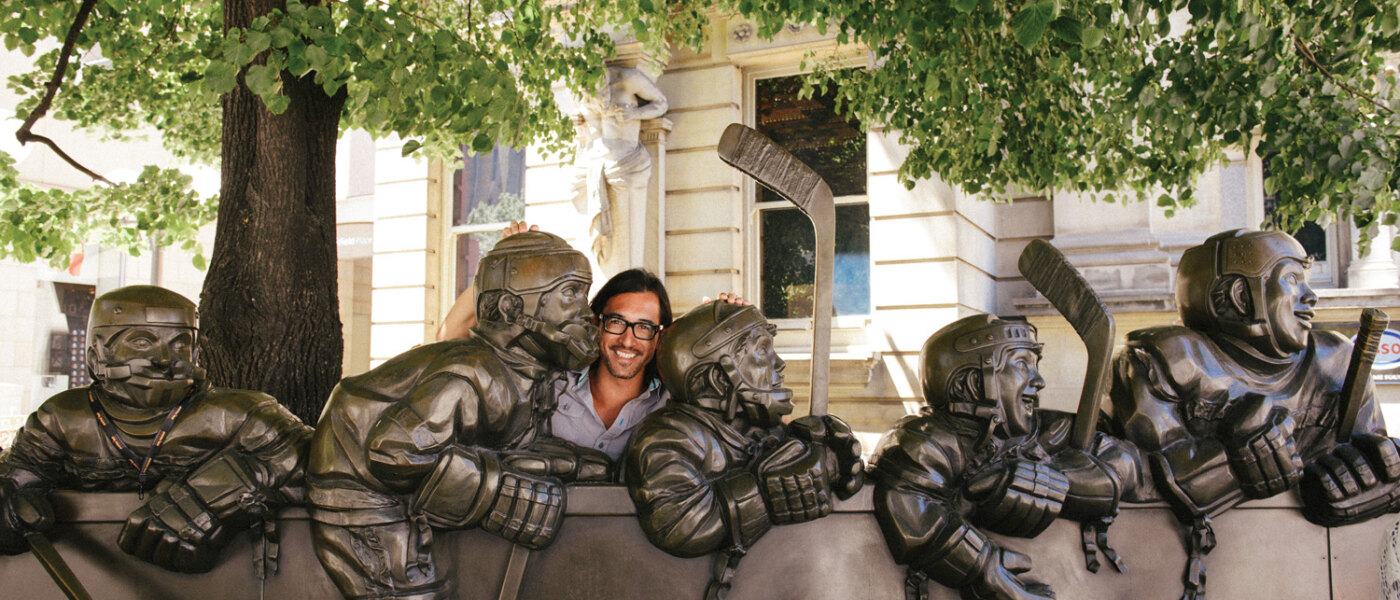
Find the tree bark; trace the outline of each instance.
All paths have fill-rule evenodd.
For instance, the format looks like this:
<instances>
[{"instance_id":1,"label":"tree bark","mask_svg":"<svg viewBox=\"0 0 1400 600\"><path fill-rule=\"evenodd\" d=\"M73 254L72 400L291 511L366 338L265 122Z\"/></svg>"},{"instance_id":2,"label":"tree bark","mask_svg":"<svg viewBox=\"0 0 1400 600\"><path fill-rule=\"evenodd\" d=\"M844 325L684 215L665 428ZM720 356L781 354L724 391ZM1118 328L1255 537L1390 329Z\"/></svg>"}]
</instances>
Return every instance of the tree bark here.
<instances>
[{"instance_id":1,"label":"tree bark","mask_svg":"<svg viewBox=\"0 0 1400 600\"><path fill-rule=\"evenodd\" d=\"M292 102L282 115L272 115L243 82L223 98L221 198L212 258L201 295L201 352L211 379L216 385L262 391L273 395L306 423L315 424L325 400L340 377L343 347L341 323L338 312L335 206L335 156L338 127L345 101L345 90L329 97L309 76L299 79L283 72L283 91ZM224 6L225 28L245 26L282 3L268 0L227 0Z\"/></svg>"}]
</instances>

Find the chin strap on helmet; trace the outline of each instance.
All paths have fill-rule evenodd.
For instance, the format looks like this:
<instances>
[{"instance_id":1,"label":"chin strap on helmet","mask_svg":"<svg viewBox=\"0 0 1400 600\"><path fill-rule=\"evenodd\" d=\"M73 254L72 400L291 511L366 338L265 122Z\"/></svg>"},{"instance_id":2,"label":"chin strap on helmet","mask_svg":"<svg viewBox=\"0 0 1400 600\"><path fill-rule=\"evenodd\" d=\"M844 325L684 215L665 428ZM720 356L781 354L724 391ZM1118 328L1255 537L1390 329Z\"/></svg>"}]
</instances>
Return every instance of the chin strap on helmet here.
<instances>
[{"instance_id":1,"label":"chin strap on helmet","mask_svg":"<svg viewBox=\"0 0 1400 600\"><path fill-rule=\"evenodd\" d=\"M572 369L577 369L592 363L598 356L598 349L595 336L591 335L586 326L575 323L569 323L562 326L547 323L531 315L522 314L515 316L514 323L528 332L536 334L545 341L564 350L568 358L568 365L562 365Z\"/></svg>"}]
</instances>

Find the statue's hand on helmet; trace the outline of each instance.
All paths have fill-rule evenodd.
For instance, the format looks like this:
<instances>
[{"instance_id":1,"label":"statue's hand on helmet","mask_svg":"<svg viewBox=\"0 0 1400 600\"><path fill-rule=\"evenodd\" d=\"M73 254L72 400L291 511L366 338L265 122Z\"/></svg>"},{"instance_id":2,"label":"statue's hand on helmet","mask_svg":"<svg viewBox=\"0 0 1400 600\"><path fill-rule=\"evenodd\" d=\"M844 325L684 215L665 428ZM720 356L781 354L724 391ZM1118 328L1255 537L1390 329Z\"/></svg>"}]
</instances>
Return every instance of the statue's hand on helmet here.
<instances>
[{"instance_id":1,"label":"statue's hand on helmet","mask_svg":"<svg viewBox=\"0 0 1400 600\"><path fill-rule=\"evenodd\" d=\"M1030 460L1016 458L1008 460L990 463L970 479L964 495L975 503L973 521L996 532L1019 537L1031 537L1043 531L1060 513L1069 490L1069 481L1066 475L1049 465Z\"/></svg>"},{"instance_id":2,"label":"statue's hand on helmet","mask_svg":"<svg viewBox=\"0 0 1400 600\"><path fill-rule=\"evenodd\" d=\"M54 522L53 509L44 489L30 487L19 487L11 480L1 480L0 485L0 553L12 555L27 551L29 547L25 537L27 532L41 532L49 530Z\"/></svg>"},{"instance_id":3,"label":"statue's hand on helmet","mask_svg":"<svg viewBox=\"0 0 1400 600\"><path fill-rule=\"evenodd\" d=\"M1293 438L1294 422L1285 407L1277 406L1263 395L1249 394L1233 404L1225 415L1229 426L1225 448L1231 471L1239 482L1242 493L1251 498L1266 498L1283 492L1293 487L1302 475L1303 465Z\"/></svg>"},{"instance_id":4,"label":"statue's hand on helmet","mask_svg":"<svg viewBox=\"0 0 1400 600\"><path fill-rule=\"evenodd\" d=\"M788 439L767 455L760 458L754 470L759 482L760 491L768 508L770 517L775 524L797 523L813 520L830 514L832 510L831 485L827 473L836 469L834 465L827 465L836 458L833 453L820 444L810 443L794 437Z\"/></svg>"},{"instance_id":5,"label":"statue's hand on helmet","mask_svg":"<svg viewBox=\"0 0 1400 600\"><path fill-rule=\"evenodd\" d=\"M1341 444L1306 466L1299 485L1304 517L1317 524L1332 527L1359 522L1400 509L1400 446L1395 439L1376 434L1363 434L1353 437L1350 443Z\"/></svg>"},{"instance_id":6,"label":"statue's hand on helmet","mask_svg":"<svg viewBox=\"0 0 1400 600\"><path fill-rule=\"evenodd\" d=\"M788 434L809 443L823 447L830 455L823 465L828 469L826 474L836 495L842 499L850 498L864 485L865 465L861 457L861 445L848 424L835 415L814 416L808 415L786 424Z\"/></svg>"}]
</instances>

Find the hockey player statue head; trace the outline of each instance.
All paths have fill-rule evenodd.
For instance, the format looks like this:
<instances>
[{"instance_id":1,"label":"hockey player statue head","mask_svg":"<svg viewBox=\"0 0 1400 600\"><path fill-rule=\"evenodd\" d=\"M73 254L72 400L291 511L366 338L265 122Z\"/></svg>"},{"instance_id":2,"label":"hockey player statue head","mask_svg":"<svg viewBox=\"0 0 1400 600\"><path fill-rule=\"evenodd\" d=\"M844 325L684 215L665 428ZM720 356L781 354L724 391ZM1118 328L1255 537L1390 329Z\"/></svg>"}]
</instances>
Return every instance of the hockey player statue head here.
<instances>
[{"instance_id":1,"label":"hockey player statue head","mask_svg":"<svg viewBox=\"0 0 1400 600\"><path fill-rule=\"evenodd\" d=\"M591 364L598 357L597 328L589 322L588 294L591 281L591 271L586 257L555 235L536 230L510 236L500 241L481 261L476 278L478 329L494 340L517 345L544 362L564 369L575 370Z\"/></svg>"},{"instance_id":2,"label":"hockey player statue head","mask_svg":"<svg viewBox=\"0 0 1400 600\"><path fill-rule=\"evenodd\" d=\"M662 377L667 383L674 400L724 414L730 421L741 415L751 424L761 426L776 425L793 410L793 391L782 386L785 363L777 354L773 346L775 327L766 321L756 307L712 301L697 307L675 321L667 331L657 352L657 363Z\"/></svg>"},{"instance_id":3,"label":"hockey player statue head","mask_svg":"<svg viewBox=\"0 0 1400 600\"><path fill-rule=\"evenodd\" d=\"M195 366L197 354L198 317L195 305L179 294L157 286L135 285L117 289L97 297L91 310L88 329L87 366L95 383L122 407L138 411L170 409L181 402L199 380L205 379L203 370Z\"/></svg>"},{"instance_id":4,"label":"hockey player statue head","mask_svg":"<svg viewBox=\"0 0 1400 600\"><path fill-rule=\"evenodd\" d=\"M1308 346L1317 297L1306 281L1311 262L1303 247L1289 234L1276 231L1231 230L1214 235L1184 253L1178 267L1176 296L1182 321L1186 327L1214 335L1222 335L1239 340L1259 353L1274 359L1288 358Z\"/></svg>"},{"instance_id":5,"label":"hockey player statue head","mask_svg":"<svg viewBox=\"0 0 1400 600\"><path fill-rule=\"evenodd\" d=\"M1038 403L1038 392L1046 385L1037 368L1041 347L1037 340L1035 327L1022 320L999 318L993 315L983 314L962 318L940 329L927 340L922 349L920 370L926 402L932 410L976 420L998 428L1002 436L1028 435L1034 428L1034 411Z\"/></svg>"}]
</instances>

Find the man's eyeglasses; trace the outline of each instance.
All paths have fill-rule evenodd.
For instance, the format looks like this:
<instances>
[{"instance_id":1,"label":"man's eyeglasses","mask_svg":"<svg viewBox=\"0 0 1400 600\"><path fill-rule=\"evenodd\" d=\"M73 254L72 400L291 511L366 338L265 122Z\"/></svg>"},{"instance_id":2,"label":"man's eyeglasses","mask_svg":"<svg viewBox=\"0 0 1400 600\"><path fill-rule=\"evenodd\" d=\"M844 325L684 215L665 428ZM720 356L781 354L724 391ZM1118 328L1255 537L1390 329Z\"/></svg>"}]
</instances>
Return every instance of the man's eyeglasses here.
<instances>
[{"instance_id":1,"label":"man's eyeglasses","mask_svg":"<svg viewBox=\"0 0 1400 600\"><path fill-rule=\"evenodd\" d=\"M630 322L614 314L603 315L601 326L605 332L616 335L623 335L630 327L634 337L644 341L653 339L662 328L660 325L644 322Z\"/></svg>"}]
</instances>

